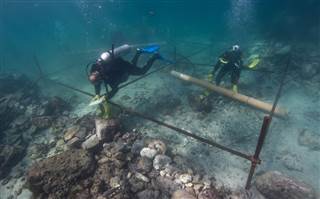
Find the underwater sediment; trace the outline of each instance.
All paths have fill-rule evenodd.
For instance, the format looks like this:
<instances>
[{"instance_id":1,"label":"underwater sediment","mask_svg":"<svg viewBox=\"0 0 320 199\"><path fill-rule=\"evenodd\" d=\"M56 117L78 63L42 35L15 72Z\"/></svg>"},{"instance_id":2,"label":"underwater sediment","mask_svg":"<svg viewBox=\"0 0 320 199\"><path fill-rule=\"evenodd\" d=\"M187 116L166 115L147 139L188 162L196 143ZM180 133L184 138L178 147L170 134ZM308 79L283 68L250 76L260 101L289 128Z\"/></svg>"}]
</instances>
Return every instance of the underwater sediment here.
<instances>
[{"instance_id":1,"label":"underwater sediment","mask_svg":"<svg viewBox=\"0 0 320 199\"><path fill-rule=\"evenodd\" d=\"M240 189L236 190L223 186L213 175L198 167L193 168L194 163L190 164L190 157L175 154L171 144L163 140L143 135L136 129L127 128L121 117L117 119L103 119L91 114L80 116L72 115L72 107L69 101L56 97L44 97L41 93L41 89L26 77L19 75L7 75L0 78L3 86L0 91L1 123L1 161L1 186L8 190L4 198L97 198L101 199L106 198L170 198L174 199L187 198L215 199L220 198L264 198L268 199L283 198L316 198L316 193L311 186L277 171L266 171L257 175L255 182L250 190ZM299 144L308 147L312 150L318 150L319 142L316 134L305 130L299 134ZM287 165L295 170L299 168L292 163L291 156L286 156ZM25 87L15 88L11 85L24 85ZM180 103L172 101L173 108Z\"/></svg>"}]
</instances>

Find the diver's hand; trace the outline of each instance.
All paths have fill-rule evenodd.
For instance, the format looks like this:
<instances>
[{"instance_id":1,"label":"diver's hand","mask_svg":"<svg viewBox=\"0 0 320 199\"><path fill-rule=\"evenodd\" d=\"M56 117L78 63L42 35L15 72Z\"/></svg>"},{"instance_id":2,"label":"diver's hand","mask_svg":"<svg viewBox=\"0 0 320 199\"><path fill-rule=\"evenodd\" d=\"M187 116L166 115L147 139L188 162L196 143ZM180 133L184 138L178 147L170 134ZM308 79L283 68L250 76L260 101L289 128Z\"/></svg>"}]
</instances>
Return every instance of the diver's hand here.
<instances>
[{"instance_id":1,"label":"diver's hand","mask_svg":"<svg viewBox=\"0 0 320 199\"><path fill-rule=\"evenodd\" d=\"M100 95L95 95L92 99L91 101L95 101L99 99L100 99Z\"/></svg>"},{"instance_id":2,"label":"diver's hand","mask_svg":"<svg viewBox=\"0 0 320 199\"><path fill-rule=\"evenodd\" d=\"M213 82L214 78L214 76L211 72L210 75L209 73L207 79L209 82Z\"/></svg>"}]
</instances>

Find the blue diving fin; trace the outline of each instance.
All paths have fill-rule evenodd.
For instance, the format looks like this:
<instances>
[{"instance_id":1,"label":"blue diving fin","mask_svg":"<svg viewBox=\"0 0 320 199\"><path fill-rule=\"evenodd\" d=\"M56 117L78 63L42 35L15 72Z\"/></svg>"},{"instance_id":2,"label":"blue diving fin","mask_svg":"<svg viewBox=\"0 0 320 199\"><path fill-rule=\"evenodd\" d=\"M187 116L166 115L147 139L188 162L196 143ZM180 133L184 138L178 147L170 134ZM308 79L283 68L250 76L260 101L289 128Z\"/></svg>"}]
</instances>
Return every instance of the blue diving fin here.
<instances>
[{"instance_id":1,"label":"blue diving fin","mask_svg":"<svg viewBox=\"0 0 320 199\"><path fill-rule=\"evenodd\" d=\"M160 48L160 46L158 45L149 45L149 46L139 49L142 53L153 53L157 52Z\"/></svg>"}]
</instances>

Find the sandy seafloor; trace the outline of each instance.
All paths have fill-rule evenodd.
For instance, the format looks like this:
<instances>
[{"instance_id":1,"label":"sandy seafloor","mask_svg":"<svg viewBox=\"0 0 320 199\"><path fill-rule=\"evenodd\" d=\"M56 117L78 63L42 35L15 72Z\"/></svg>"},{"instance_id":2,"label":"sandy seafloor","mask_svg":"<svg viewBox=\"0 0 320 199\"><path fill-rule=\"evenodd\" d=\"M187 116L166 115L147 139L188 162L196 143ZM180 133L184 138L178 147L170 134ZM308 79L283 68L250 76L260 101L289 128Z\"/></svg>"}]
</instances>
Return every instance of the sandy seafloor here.
<instances>
[{"instance_id":1,"label":"sandy seafloor","mask_svg":"<svg viewBox=\"0 0 320 199\"><path fill-rule=\"evenodd\" d=\"M158 119L195 133L200 136L208 138L230 147L252 154L254 151L263 118L266 114L222 97L214 96L213 110L207 114L196 112L192 110L188 101L188 96L195 93L200 93L202 89L182 82L170 76L169 71L173 68L168 68L145 78L119 91L113 100L118 103L155 117ZM262 164L258 166L257 172L269 170L277 170L311 184L319 193L320 189L319 175L320 171L320 153L299 145L298 140L299 132L303 129L319 132L319 118L320 102L319 83L315 80L302 82L297 78L293 78L294 72L290 72L279 103L280 107L285 107L289 112L288 118L284 119L274 118L264 147L261 154ZM250 165L248 161L239 158L222 151L182 136L166 128L144 120L134 118L125 121L129 126L137 129L147 136L163 138L175 154L180 154L188 158L191 164L200 171L216 178L218 182L232 188L244 187ZM279 78L279 74L265 74L243 71L239 87L241 93L272 103L275 97L279 84L275 77ZM42 84L48 93L65 97L75 95L79 96L74 103L74 114L82 115L95 110L88 106L89 98L46 82ZM93 92L92 86L86 81L82 65L80 70L74 67L68 70L69 77L64 73L58 73L50 76L50 78L64 82L84 90ZM220 53L217 49L210 57L207 49L197 56L190 58L193 62L204 62L203 60L212 60ZM193 75L204 77L211 66L197 66ZM11 185L18 187L22 185L18 179L0 187L0 191L4 197L8 191L5 186ZM181 51L183 55L188 55L201 46ZM45 137L37 138L49 140L50 133ZM227 78L224 86L228 86L229 80ZM155 69L160 66L158 64L151 69ZM182 69L187 73L191 71ZM22 193L19 198L24 198ZM19 163L16 167L22 166Z\"/></svg>"}]
</instances>

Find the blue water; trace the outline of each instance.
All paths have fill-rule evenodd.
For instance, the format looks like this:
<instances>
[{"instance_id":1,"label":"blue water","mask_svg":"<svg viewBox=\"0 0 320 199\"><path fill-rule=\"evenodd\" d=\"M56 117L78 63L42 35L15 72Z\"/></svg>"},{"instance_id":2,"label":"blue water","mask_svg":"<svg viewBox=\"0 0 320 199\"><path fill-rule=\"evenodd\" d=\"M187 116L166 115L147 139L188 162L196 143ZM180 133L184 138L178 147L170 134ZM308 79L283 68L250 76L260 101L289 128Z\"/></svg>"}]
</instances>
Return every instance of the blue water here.
<instances>
[{"instance_id":1,"label":"blue water","mask_svg":"<svg viewBox=\"0 0 320 199\"><path fill-rule=\"evenodd\" d=\"M260 41L275 43L282 43L293 46L298 45L308 46L309 51L304 49L300 53L318 52L320 45L320 0L204 0L200 1L182 0L52 0L0 0L0 73L25 73L32 78L39 77L39 70L36 66L34 58L38 59L44 73L49 74L54 73L50 77L59 79L64 82L94 92L89 84L85 75L85 67L89 62L98 58L100 53L111 48L111 45L150 43L154 42L165 43L160 49L169 59L173 59L173 45L182 55L189 55L206 45L211 45L210 51L206 51L192 62L213 63L218 55L233 44L239 44L246 54L253 42ZM193 69L197 75L205 75L212 67L204 67ZM295 97L296 90L290 90L290 98L293 103L287 106L295 105L300 106L301 101L297 102L291 99L301 99ZM244 76L254 82L250 86L262 85L258 78L244 74ZM314 175L309 182L316 186L317 182ZM263 97L270 102L274 99L273 95ZM318 173L316 169L312 171L308 171L306 175ZM314 129L320 127L313 120ZM298 177L305 176L305 173L298 173ZM295 115L294 119L298 121L300 115ZM186 93L183 89L175 93ZM299 128L307 124L302 121ZM319 108L319 101L313 102ZM305 110L300 111L294 110L301 114ZM300 94L309 99L308 95ZM308 177L303 178L308 182ZM275 79L269 79L270 83ZM46 87L54 87L52 84Z\"/></svg>"}]
</instances>

